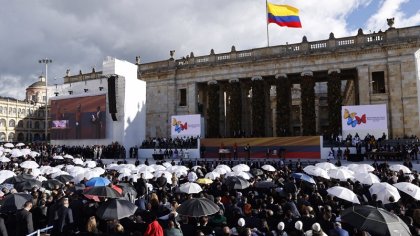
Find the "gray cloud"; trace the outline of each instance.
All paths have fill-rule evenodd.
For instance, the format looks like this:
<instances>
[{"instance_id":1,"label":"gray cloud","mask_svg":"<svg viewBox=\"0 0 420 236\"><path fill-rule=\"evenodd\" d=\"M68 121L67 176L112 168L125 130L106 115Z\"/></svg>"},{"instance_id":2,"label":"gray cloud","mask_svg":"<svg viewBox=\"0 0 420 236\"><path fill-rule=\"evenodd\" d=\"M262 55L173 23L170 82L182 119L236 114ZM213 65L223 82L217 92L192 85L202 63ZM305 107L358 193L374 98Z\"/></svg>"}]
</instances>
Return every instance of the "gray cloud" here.
<instances>
[{"instance_id":1,"label":"gray cloud","mask_svg":"<svg viewBox=\"0 0 420 236\"><path fill-rule=\"evenodd\" d=\"M192 50L196 56L209 54L210 50L214 49L216 53L228 52L233 44L238 50L242 50L266 46L266 29L265 2L252 0L214 0L210 1L182 0L143 1L125 0L114 1L110 0L75 0L71 1L61 0L30 1L18 0L12 1L0 0L2 20L0 24L0 30L2 37L0 48L2 54L0 58L0 95L17 97L23 99L24 87L34 82L44 69L43 65L38 64L38 59L47 57L53 59L53 63L49 66L49 81L52 85L54 78L61 78L68 67L74 75L80 70L84 72L90 71L92 67L100 68L104 57L111 56L132 62L139 54L144 62L169 59L169 50L175 49L177 58L188 55ZM326 39L331 31L338 36L348 36L356 31L347 27L346 17L360 6L368 4L373 0L320 0L318 1L298 1L286 2L301 9L301 19L304 25L303 29L291 29L270 25L270 44L299 43L305 34L310 41Z\"/></svg>"}]
</instances>

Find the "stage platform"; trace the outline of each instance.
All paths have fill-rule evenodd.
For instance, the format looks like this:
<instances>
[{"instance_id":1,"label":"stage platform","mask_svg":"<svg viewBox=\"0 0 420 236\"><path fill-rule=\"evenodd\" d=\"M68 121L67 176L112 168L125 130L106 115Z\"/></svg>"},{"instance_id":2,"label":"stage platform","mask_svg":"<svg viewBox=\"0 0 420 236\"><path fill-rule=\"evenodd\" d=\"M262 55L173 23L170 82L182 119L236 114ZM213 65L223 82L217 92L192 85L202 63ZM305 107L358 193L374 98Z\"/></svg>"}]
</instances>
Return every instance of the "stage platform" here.
<instances>
[{"instance_id":1,"label":"stage platform","mask_svg":"<svg viewBox=\"0 0 420 236\"><path fill-rule=\"evenodd\" d=\"M248 154L245 148L248 144L250 147L250 158L266 158L270 159L283 158L293 158L316 159L321 159L321 136L298 136L296 137L280 137L258 138L211 138L213 139L206 138L200 140L201 148L201 159L204 151L204 158L213 158L234 159L234 147L236 146L238 158L243 159L247 158Z\"/></svg>"}]
</instances>

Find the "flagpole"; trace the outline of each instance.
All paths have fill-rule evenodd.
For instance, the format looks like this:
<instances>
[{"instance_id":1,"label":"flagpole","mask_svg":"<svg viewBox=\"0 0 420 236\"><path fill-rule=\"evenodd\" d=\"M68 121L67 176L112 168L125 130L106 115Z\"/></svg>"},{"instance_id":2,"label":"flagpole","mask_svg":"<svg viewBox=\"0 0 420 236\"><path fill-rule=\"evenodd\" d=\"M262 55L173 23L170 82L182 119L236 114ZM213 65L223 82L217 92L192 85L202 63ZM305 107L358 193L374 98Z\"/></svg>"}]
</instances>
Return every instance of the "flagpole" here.
<instances>
[{"instance_id":1,"label":"flagpole","mask_svg":"<svg viewBox=\"0 0 420 236\"><path fill-rule=\"evenodd\" d=\"M266 26L267 42L267 47L269 47L269 37L268 22L268 5L267 0L266 1Z\"/></svg>"}]
</instances>

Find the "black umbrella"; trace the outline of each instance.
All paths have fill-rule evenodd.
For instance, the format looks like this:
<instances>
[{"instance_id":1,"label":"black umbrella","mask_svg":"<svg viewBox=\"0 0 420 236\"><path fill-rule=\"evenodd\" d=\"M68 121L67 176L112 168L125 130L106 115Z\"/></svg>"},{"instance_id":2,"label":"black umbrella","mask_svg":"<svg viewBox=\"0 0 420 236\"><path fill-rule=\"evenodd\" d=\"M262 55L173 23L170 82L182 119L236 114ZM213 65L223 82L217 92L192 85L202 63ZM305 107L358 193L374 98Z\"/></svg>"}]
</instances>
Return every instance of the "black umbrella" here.
<instances>
[{"instance_id":1,"label":"black umbrella","mask_svg":"<svg viewBox=\"0 0 420 236\"><path fill-rule=\"evenodd\" d=\"M97 213L96 213L99 218L106 220L110 220L117 219L117 220L134 215L138 207L129 201L124 199L110 199L104 203L98 208Z\"/></svg>"},{"instance_id":2,"label":"black umbrella","mask_svg":"<svg viewBox=\"0 0 420 236\"><path fill-rule=\"evenodd\" d=\"M177 208L177 212L181 215L193 217L198 217L212 215L218 212L219 210L219 206L212 201L206 198L191 198L193 199L189 199L184 202Z\"/></svg>"},{"instance_id":3,"label":"black umbrella","mask_svg":"<svg viewBox=\"0 0 420 236\"><path fill-rule=\"evenodd\" d=\"M55 178L55 179L61 181L59 182L66 183L71 182L74 178L73 176L69 175L60 175L56 177Z\"/></svg>"},{"instance_id":4,"label":"black umbrella","mask_svg":"<svg viewBox=\"0 0 420 236\"><path fill-rule=\"evenodd\" d=\"M260 181L256 183L255 186L257 188L264 188L266 189L279 187L273 182L271 181Z\"/></svg>"},{"instance_id":5,"label":"black umbrella","mask_svg":"<svg viewBox=\"0 0 420 236\"><path fill-rule=\"evenodd\" d=\"M41 187L42 185L43 184L39 181L34 179L27 179L22 182L16 183L14 186L14 188L20 192L27 190L32 190L32 188L37 187Z\"/></svg>"},{"instance_id":6,"label":"black umbrella","mask_svg":"<svg viewBox=\"0 0 420 236\"><path fill-rule=\"evenodd\" d=\"M20 193L14 193L16 194L11 194L6 196L1 202L1 205L0 212L5 213L14 212L18 210L23 208L24 203L32 199L32 196L28 194Z\"/></svg>"},{"instance_id":7,"label":"black umbrella","mask_svg":"<svg viewBox=\"0 0 420 236\"><path fill-rule=\"evenodd\" d=\"M50 190L55 189L57 189L62 187L65 185L62 182L56 179L50 179L42 182L42 187L43 187Z\"/></svg>"},{"instance_id":8,"label":"black umbrella","mask_svg":"<svg viewBox=\"0 0 420 236\"><path fill-rule=\"evenodd\" d=\"M376 208L372 206L366 205L358 205L346 209L342 212L341 217L342 222L344 222L356 228L373 234L380 235L388 236L394 235L407 236L411 235L408 226L396 215L384 209L380 208Z\"/></svg>"},{"instance_id":9,"label":"black umbrella","mask_svg":"<svg viewBox=\"0 0 420 236\"><path fill-rule=\"evenodd\" d=\"M119 183L118 186L121 187L124 196L130 196L135 199L137 196L137 192L133 185L132 185L129 183Z\"/></svg>"},{"instance_id":10,"label":"black umbrella","mask_svg":"<svg viewBox=\"0 0 420 236\"><path fill-rule=\"evenodd\" d=\"M14 184L18 183L23 182L26 180L33 179L34 177L34 176L27 174L23 174L15 176L9 178L4 181L4 183L10 184Z\"/></svg>"},{"instance_id":11,"label":"black umbrella","mask_svg":"<svg viewBox=\"0 0 420 236\"><path fill-rule=\"evenodd\" d=\"M101 197L112 198L118 198L122 197L122 195L114 189L110 187L106 186L95 186L93 187L88 188L82 193L85 195L89 195Z\"/></svg>"},{"instance_id":12,"label":"black umbrella","mask_svg":"<svg viewBox=\"0 0 420 236\"><path fill-rule=\"evenodd\" d=\"M238 176L231 176L226 179L226 184L231 188L239 190L248 188L250 185L248 181L242 177Z\"/></svg>"},{"instance_id":13,"label":"black umbrella","mask_svg":"<svg viewBox=\"0 0 420 236\"><path fill-rule=\"evenodd\" d=\"M257 176L263 175L264 173L261 169L255 168L254 169L250 169L252 170L250 171L252 175Z\"/></svg>"}]
</instances>

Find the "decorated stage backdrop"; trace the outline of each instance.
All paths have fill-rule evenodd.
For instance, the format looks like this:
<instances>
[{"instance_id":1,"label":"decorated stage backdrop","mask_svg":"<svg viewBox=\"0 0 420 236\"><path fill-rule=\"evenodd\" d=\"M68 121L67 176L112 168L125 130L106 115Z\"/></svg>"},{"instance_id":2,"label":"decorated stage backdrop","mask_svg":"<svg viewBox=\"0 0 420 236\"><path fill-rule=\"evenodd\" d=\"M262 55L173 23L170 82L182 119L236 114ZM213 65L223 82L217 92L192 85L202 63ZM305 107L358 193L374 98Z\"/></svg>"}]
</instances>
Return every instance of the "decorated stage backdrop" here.
<instances>
[{"instance_id":1,"label":"decorated stage backdrop","mask_svg":"<svg viewBox=\"0 0 420 236\"><path fill-rule=\"evenodd\" d=\"M364 138L368 133L375 136L377 138L381 137L384 132L388 136L388 124L387 109L386 104L380 104L378 105L369 105L347 106L342 106L342 124L343 138L350 134L354 137L355 134L358 133L360 138Z\"/></svg>"},{"instance_id":2,"label":"decorated stage backdrop","mask_svg":"<svg viewBox=\"0 0 420 236\"><path fill-rule=\"evenodd\" d=\"M198 114L195 114L191 115L181 115L171 116L170 124L171 130L171 136L174 137L185 137L194 136L192 137L202 136L201 130L201 116Z\"/></svg>"}]
</instances>

